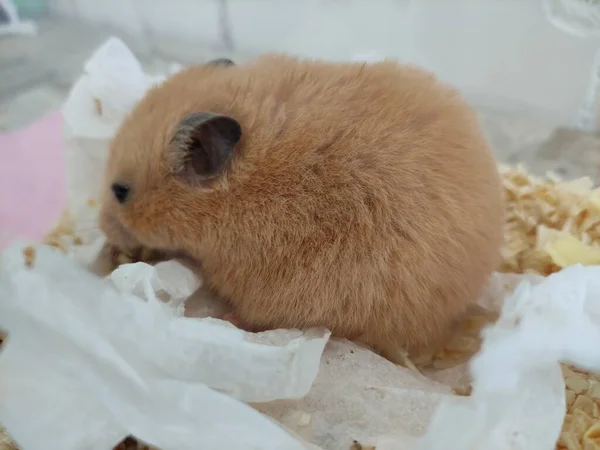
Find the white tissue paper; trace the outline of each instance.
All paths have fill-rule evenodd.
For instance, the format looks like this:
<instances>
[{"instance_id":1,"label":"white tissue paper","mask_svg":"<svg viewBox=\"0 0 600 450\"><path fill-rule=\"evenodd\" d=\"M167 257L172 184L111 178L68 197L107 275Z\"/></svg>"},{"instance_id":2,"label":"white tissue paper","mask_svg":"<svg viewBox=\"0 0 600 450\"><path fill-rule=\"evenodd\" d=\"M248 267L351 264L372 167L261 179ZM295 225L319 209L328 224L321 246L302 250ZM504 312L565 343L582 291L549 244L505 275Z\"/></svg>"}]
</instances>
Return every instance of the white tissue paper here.
<instances>
[{"instance_id":1,"label":"white tissue paper","mask_svg":"<svg viewBox=\"0 0 600 450\"><path fill-rule=\"evenodd\" d=\"M126 114L151 86L165 77L145 75L138 61L120 40L112 38L93 54L63 107L68 145L69 211L82 245L68 247L67 255L45 246L34 246L33 259L26 262L23 244L13 244L0 256L0 328L9 334L0 358L0 421L23 450L107 450L129 434L162 450L213 449L299 450L304 449L349 450L353 440L376 445L377 450L482 450L499 449L553 450L565 413L564 384L558 363L561 359L589 370L600 370L600 355L593 344L600 340L600 268L574 266L548 278L495 274L479 306L501 318L483 333L483 346L470 364L425 374L392 364L359 344L330 338L327 330L277 330L255 334L240 331L227 322L205 317L214 306L201 289L202 279L175 260L151 266L143 263L123 265L104 278L89 270L104 240L97 228L97 206L108 143ZM471 397L453 396L452 385L469 383L471 375L473 390Z\"/></svg>"},{"instance_id":2,"label":"white tissue paper","mask_svg":"<svg viewBox=\"0 0 600 450\"><path fill-rule=\"evenodd\" d=\"M16 243L3 254L0 272L0 308L1 326L9 335L7 347L0 359L0 420L25 449L50 448L60 449L111 448L130 433L161 449L191 449L304 448L279 427L236 399L251 402L263 402L281 398L299 398L307 394L317 373L321 355L328 336L326 331L312 330L277 346L246 341L243 332L218 322L180 317L156 297L155 290L162 291L166 281L187 278L186 269L175 263L164 263L161 271L140 263L121 268L119 275L107 280L93 275L54 249L41 247L36 250L34 269L29 269L24 263L22 246ZM192 294L197 284L192 282L168 293L176 303ZM123 276L128 271L129 281Z\"/></svg>"}]
</instances>

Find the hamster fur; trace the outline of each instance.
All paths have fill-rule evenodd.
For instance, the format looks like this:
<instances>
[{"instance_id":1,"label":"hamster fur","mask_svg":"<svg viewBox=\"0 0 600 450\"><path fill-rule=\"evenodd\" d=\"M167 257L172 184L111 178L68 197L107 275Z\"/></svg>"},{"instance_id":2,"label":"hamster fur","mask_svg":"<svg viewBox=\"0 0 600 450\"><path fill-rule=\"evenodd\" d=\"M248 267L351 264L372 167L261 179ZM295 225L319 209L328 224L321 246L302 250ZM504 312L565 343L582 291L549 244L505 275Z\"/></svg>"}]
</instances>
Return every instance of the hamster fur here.
<instances>
[{"instance_id":1,"label":"hamster fur","mask_svg":"<svg viewBox=\"0 0 600 450\"><path fill-rule=\"evenodd\" d=\"M253 329L327 327L336 336L362 340L389 357L398 348L416 351L439 343L470 305L474 303L498 263L503 232L503 194L496 166L475 114L454 89L443 85L430 73L390 61L371 64L312 61L285 55L266 55L242 64L205 64L183 70L147 93L125 120L111 144L100 221L110 243L125 251L143 247L186 255L198 264L209 286L233 306L237 317Z\"/></svg>"}]
</instances>

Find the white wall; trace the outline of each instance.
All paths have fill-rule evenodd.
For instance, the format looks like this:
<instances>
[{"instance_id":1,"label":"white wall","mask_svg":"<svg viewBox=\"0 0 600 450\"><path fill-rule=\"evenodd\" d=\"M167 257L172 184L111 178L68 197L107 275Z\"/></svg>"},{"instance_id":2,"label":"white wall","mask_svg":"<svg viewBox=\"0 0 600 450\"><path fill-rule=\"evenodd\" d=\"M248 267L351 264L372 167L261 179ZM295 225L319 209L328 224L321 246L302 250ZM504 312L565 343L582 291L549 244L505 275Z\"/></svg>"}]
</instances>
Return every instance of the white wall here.
<instances>
[{"instance_id":1,"label":"white wall","mask_svg":"<svg viewBox=\"0 0 600 450\"><path fill-rule=\"evenodd\" d=\"M544 18L540 0L454 0L450 2L442 0L432 0L424 2L415 2L413 29L413 59L430 68L476 97L492 103L501 102L508 104L530 106L562 122L570 122L585 98L592 73L595 53L600 46L599 42L588 41L566 34L555 28Z\"/></svg>"},{"instance_id":2,"label":"white wall","mask_svg":"<svg viewBox=\"0 0 600 450\"><path fill-rule=\"evenodd\" d=\"M555 28L544 16L540 0L96 0L53 0L56 8L67 14L95 22L109 24L134 35L141 35L145 26L153 39L176 38L174 42L227 47L226 42L232 42L235 51L244 54L268 51L284 51L332 59L349 59L358 53L373 52L422 65L463 90L473 101L500 108L524 111L553 122L572 124L587 95L594 66L594 55L600 47L600 41L572 36Z\"/></svg>"}]
</instances>

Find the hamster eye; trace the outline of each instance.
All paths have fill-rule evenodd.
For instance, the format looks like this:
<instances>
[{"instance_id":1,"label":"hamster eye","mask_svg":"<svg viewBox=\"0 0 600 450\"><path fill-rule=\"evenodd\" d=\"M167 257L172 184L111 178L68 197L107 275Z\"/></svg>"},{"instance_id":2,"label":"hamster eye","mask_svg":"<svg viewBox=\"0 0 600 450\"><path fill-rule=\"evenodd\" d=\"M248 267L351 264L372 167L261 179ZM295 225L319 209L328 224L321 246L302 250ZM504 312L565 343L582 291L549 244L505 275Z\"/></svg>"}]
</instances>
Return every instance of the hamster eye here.
<instances>
[{"instance_id":1,"label":"hamster eye","mask_svg":"<svg viewBox=\"0 0 600 450\"><path fill-rule=\"evenodd\" d=\"M121 204L123 204L127 199L129 195L130 189L128 185L120 183L114 183L111 185L111 189L117 201Z\"/></svg>"}]
</instances>

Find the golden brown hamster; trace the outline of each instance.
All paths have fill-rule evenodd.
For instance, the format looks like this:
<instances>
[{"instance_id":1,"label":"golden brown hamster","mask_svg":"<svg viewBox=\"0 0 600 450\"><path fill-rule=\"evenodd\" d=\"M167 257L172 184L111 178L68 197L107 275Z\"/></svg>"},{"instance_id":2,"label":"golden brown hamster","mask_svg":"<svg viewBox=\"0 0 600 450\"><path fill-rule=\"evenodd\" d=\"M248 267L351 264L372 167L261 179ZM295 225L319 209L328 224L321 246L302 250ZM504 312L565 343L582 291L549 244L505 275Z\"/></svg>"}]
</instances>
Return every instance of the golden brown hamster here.
<instances>
[{"instance_id":1,"label":"golden brown hamster","mask_svg":"<svg viewBox=\"0 0 600 450\"><path fill-rule=\"evenodd\" d=\"M100 223L110 243L127 252L140 246L188 256L200 266L209 286L232 305L237 317L253 329L328 327L336 337L360 338L388 356L398 347L414 351L441 341L452 325L476 299L499 261L503 229L503 195L499 175L475 115L456 91L426 72L388 60L373 64L314 61L283 55L266 55L237 66L226 59L186 69L149 91L125 120L111 144Z\"/></svg>"}]
</instances>

